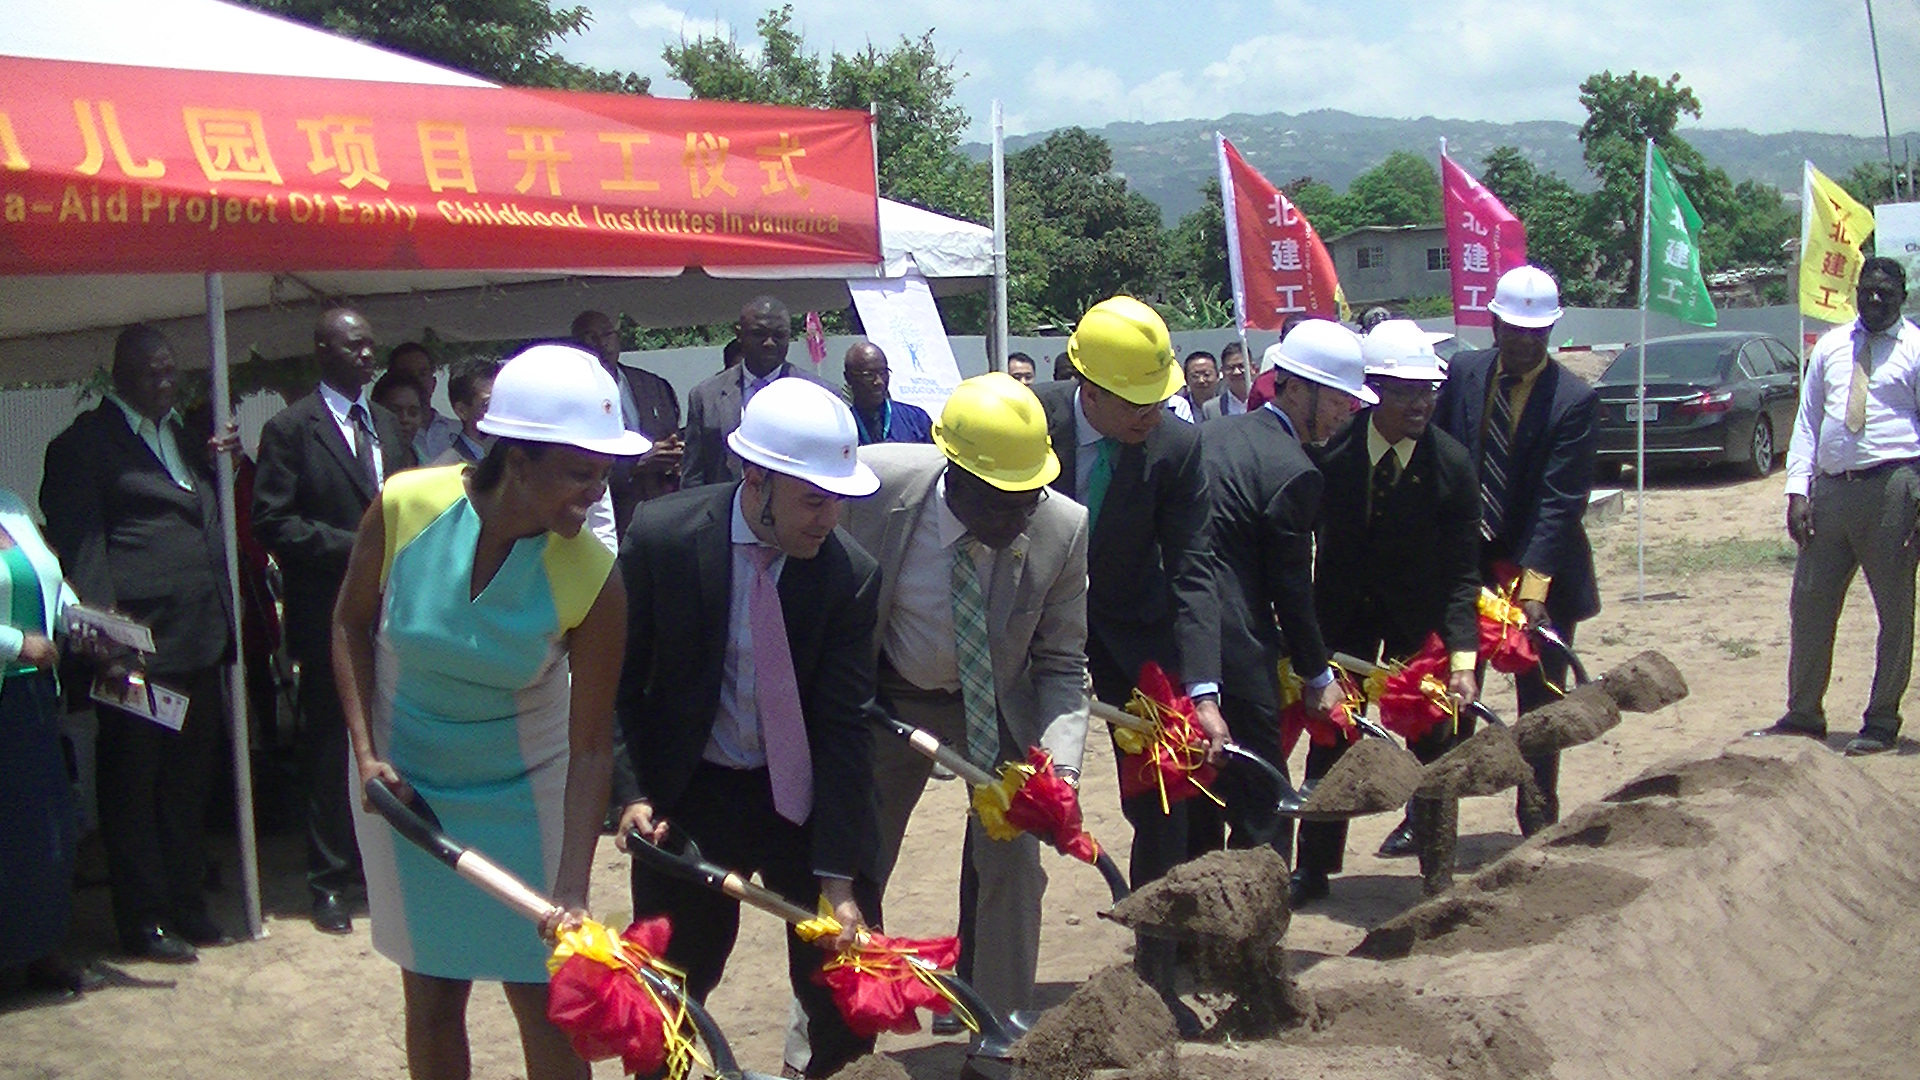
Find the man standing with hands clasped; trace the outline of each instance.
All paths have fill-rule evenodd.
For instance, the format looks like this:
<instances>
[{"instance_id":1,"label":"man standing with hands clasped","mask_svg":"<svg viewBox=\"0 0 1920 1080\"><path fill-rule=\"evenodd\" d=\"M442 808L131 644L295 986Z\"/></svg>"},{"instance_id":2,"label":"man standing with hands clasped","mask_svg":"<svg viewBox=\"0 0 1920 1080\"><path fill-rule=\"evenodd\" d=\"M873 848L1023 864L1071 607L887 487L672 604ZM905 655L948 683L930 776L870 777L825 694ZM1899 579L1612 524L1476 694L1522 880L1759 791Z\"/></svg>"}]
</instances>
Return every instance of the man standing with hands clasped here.
<instances>
[{"instance_id":1,"label":"man standing with hands clasped","mask_svg":"<svg viewBox=\"0 0 1920 1080\"><path fill-rule=\"evenodd\" d=\"M875 679L874 636L880 576L875 560L836 532L843 499L871 496L879 480L856 456L857 434L851 410L831 391L809 380L780 379L757 391L725 445L745 463L742 481L690 489L641 504L622 544L619 561L628 596L627 652L617 706L625 753L615 753L614 798L623 809L616 841L624 849L629 828L659 840L668 824L699 843L708 859L744 875L759 874L766 887L810 911L824 895L844 931L822 947L848 945L876 905L867 872L876 846L871 729ZM632 875L635 917L670 914L675 931L665 959L686 972L689 990L701 1001L718 985L738 932L739 904L634 860ZM811 981L829 954L788 932L789 979L807 1017L812 1046L807 1076L829 1076L874 1045L848 1029L825 988Z\"/></svg>"},{"instance_id":2,"label":"man standing with hands clasped","mask_svg":"<svg viewBox=\"0 0 1920 1080\"><path fill-rule=\"evenodd\" d=\"M1858 319L1823 334L1809 355L1789 456L1787 529L1799 548L1790 601L1791 637L1787 712L1778 722L1752 735L1800 735L1824 740L1827 728L1823 700L1829 681L1837 622L1855 570L1864 570L1879 622L1874 676L1860 734L1845 745L1848 756L1876 754L1895 748L1901 723L1899 707L1911 673L1915 612L1916 500L1920 500L1920 407L1920 330L1899 314L1906 297L1904 269L1891 258L1870 258L1863 264L1856 291Z\"/></svg>"}]
</instances>

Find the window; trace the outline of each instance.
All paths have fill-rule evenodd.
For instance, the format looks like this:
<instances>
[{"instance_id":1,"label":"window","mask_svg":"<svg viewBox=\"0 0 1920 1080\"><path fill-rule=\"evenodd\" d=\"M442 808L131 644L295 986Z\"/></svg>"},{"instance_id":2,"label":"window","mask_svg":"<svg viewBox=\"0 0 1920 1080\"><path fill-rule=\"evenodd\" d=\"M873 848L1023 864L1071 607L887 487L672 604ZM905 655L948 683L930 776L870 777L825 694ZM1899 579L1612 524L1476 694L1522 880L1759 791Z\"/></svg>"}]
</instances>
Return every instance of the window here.
<instances>
[{"instance_id":1,"label":"window","mask_svg":"<svg viewBox=\"0 0 1920 1080\"><path fill-rule=\"evenodd\" d=\"M1383 270L1387 268L1387 260L1385 250L1382 245L1359 246L1356 253L1356 268L1360 270L1376 269Z\"/></svg>"},{"instance_id":2,"label":"window","mask_svg":"<svg viewBox=\"0 0 1920 1080\"><path fill-rule=\"evenodd\" d=\"M1428 271L1445 271L1451 269L1450 248L1444 247L1433 247L1426 250L1427 267Z\"/></svg>"}]
</instances>

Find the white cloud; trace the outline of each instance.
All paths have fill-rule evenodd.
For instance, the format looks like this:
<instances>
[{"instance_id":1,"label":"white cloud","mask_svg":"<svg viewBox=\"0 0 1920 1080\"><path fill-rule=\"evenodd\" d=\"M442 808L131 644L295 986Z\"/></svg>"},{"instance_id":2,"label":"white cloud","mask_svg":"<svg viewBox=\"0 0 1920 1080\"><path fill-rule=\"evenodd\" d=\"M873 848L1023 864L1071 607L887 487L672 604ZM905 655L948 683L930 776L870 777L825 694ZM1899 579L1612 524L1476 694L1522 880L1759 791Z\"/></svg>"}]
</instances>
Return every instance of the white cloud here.
<instances>
[{"instance_id":1,"label":"white cloud","mask_svg":"<svg viewBox=\"0 0 1920 1080\"><path fill-rule=\"evenodd\" d=\"M726 21L717 17L699 18L655 0L631 7L627 11L628 20L642 32L660 31L664 43L685 39L689 41L705 37L718 37L724 39L732 36L732 28Z\"/></svg>"}]
</instances>

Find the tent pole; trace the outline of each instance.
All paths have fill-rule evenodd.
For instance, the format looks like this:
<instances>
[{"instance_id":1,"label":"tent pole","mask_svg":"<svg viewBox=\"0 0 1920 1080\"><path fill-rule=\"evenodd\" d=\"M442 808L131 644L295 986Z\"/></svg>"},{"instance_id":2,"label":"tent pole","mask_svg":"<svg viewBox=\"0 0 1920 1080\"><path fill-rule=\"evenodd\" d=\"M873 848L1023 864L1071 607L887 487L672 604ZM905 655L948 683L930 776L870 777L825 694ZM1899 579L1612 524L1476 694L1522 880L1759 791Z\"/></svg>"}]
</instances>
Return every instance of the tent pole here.
<instances>
[{"instance_id":1,"label":"tent pole","mask_svg":"<svg viewBox=\"0 0 1920 1080\"><path fill-rule=\"evenodd\" d=\"M244 619L240 587L234 465L229 454L216 454L217 486L226 557L229 603L233 618L235 660L228 665L226 685L232 722L231 737L243 897L249 937L256 940L266 937L262 921L251 768L250 732L242 630ZM205 276L210 351L212 410L217 435L223 433L233 414L228 363L223 278L214 271Z\"/></svg>"},{"instance_id":2,"label":"tent pole","mask_svg":"<svg viewBox=\"0 0 1920 1080\"><path fill-rule=\"evenodd\" d=\"M993 214L994 333L993 346L988 357L989 371L1005 371L1009 346L1008 286L1004 143L1002 107L999 99L994 99L992 106L992 180Z\"/></svg>"}]
</instances>

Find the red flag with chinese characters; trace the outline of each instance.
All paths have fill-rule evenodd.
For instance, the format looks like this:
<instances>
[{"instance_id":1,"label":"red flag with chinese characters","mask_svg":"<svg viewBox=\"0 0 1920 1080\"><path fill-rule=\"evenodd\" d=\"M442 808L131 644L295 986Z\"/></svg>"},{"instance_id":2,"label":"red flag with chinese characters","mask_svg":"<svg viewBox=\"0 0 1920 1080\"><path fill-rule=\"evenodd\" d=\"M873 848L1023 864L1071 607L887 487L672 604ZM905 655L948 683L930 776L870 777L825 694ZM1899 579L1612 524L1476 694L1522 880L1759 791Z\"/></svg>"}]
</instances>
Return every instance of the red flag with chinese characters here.
<instances>
[{"instance_id":1,"label":"red flag with chinese characters","mask_svg":"<svg viewBox=\"0 0 1920 1080\"><path fill-rule=\"evenodd\" d=\"M161 69L0 57L0 274L456 269L592 271L878 263L880 254L871 118L865 113L547 90L419 85Z\"/></svg>"},{"instance_id":2,"label":"red flag with chinese characters","mask_svg":"<svg viewBox=\"0 0 1920 1080\"><path fill-rule=\"evenodd\" d=\"M1460 326L1491 326L1487 305L1499 277L1508 270L1526 263L1526 227L1487 188L1442 152L1441 163L1445 223L1450 263L1455 325Z\"/></svg>"},{"instance_id":3,"label":"red flag with chinese characters","mask_svg":"<svg viewBox=\"0 0 1920 1080\"><path fill-rule=\"evenodd\" d=\"M1225 137L1216 133L1235 309L1242 328L1278 330L1290 314L1305 313L1343 319L1348 315L1331 256L1316 231L1282 191L1246 163Z\"/></svg>"}]
</instances>

